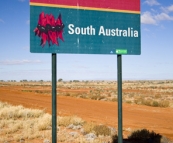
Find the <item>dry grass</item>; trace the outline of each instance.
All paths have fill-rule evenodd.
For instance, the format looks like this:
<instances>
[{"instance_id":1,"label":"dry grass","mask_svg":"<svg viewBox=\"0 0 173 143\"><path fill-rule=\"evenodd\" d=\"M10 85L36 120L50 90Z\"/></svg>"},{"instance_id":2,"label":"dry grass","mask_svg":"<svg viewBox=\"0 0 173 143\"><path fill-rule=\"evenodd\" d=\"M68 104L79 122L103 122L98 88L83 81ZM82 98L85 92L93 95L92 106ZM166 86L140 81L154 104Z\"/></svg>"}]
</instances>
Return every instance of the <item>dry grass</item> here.
<instances>
[{"instance_id":1,"label":"dry grass","mask_svg":"<svg viewBox=\"0 0 173 143\"><path fill-rule=\"evenodd\" d=\"M51 128L51 122L52 118L51 118L50 114L46 114L48 113L45 114L40 117L42 118L38 118L38 122L37 127L38 125L38 130L46 130Z\"/></svg>"},{"instance_id":2,"label":"dry grass","mask_svg":"<svg viewBox=\"0 0 173 143\"><path fill-rule=\"evenodd\" d=\"M137 99L138 100L137 104L140 104L148 106L163 107L173 107L173 81L169 80L163 80L161 81L123 81L123 102L125 102L131 104L135 104ZM60 82L58 83L59 95L77 97L88 99L99 100L111 101L116 102L117 100L117 82L113 81L82 81L78 82ZM155 101L159 102L158 106L155 104L152 103ZM143 101L139 100L143 97ZM45 93L47 90L49 89L45 89ZM150 100L152 102L147 102ZM62 88L63 90L60 89Z\"/></svg>"},{"instance_id":3,"label":"dry grass","mask_svg":"<svg viewBox=\"0 0 173 143\"><path fill-rule=\"evenodd\" d=\"M94 130L93 130L96 125L95 123L91 122L87 123L86 122L83 126L85 133L86 134L94 132Z\"/></svg>"},{"instance_id":4,"label":"dry grass","mask_svg":"<svg viewBox=\"0 0 173 143\"><path fill-rule=\"evenodd\" d=\"M98 125L92 122L88 123L84 123L83 127L85 132L84 133L84 134L93 133L97 135L97 136L101 135L106 136L111 136L111 129L108 127L104 125Z\"/></svg>"},{"instance_id":5,"label":"dry grass","mask_svg":"<svg viewBox=\"0 0 173 143\"><path fill-rule=\"evenodd\" d=\"M44 111L36 109L26 109L22 106L21 105L17 106L12 106L4 104L5 105L1 105L2 109L1 107L0 118L8 119L6 120L10 119L14 119L14 120L19 118L23 118L25 119L30 118L34 117L32 118L37 118L43 115L44 113Z\"/></svg>"},{"instance_id":6,"label":"dry grass","mask_svg":"<svg viewBox=\"0 0 173 143\"><path fill-rule=\"evenodd\" d=\"M142 80L144 81L123 81L123 102L125 102L129 104L140 104L148 106L161 107L173 107L173 80L149 81ZM71 81L64 81L58 82L58 95L76 97L76 98L80 98L98 100L111 101L116 102L117 100L117 82L115 81L80 81L75 80ZM19 85L25 87L21 90L24 92L31 92L37 94L42 94L51 95L51 83L49 82L34 81L26 82L28 81L16 82L5 82L0 81L1 86L14 86ZM143 97L143 100L141 100L141 97Z\"/></svg>"},{"instance_id":7,"label":"dry grass","mask_svg":"<svg viewBox=\"0 0 173 143\"><path fill-rule=\"evenodd\" d=\"M110 128L106 127L108 126L102 125L96 125L93 130L94 130L97 136L99 135L110 136L111 135L111 131Z\"/></svg>"},{"instance_id":8,"label":"dry grass","mask_svg":"<svg viewBox=\"0 0 173 143\"><path fill-rule=\"evenodd\" d=\"M45 111L34 109L27 109L20 105L21 106L13 106L9 104L1 102L0 103L0 143L9 142L34 142L35 138L41 142L46 141L46 140L50 142L51 140L51 115L44 112ZM110 134L109 135L110 130L107 126L103 125L98 125L93 123L89 123L76 116L69 116L65 117L58 117L58 121L57 119L58 125L58 142L71 142L88 143L87 138L84 136L89 133L93 133L97 135L97 136L102 135L102 137L101 138L97 137L92 140L93 143L101 143L105 141L107 141L107 142L111 139ZM79 129L68 129L69 124L70 125L82 127ZM82 128L83 132L79 130ZM75 132L74 136L73 132Z\"/></svg>"},{"instance_id":9,"label":"dry grass","mask_svg":"<svg viewBox=\"0 0 173 143\"><path fill-rule=\"evenodd\" d=\"M42 132L39 131L41 131L50 128L51 124L51 116L48 114L44 113L44 111L35 109L29 109L25 108L22 106L13 106L9 104L0 102L0 142L3 142L8 141L6 142L15 141L28 140L42 137Z\"/></svg>"},{"instance_id":10,"label":"dry grass","mask_svg":"<svg viewBox=\"0 0 173 143\"><path fill-rule=\"evenodd\" d=\"M64 126L65 127L71 124L76 125L81 125L85 122L80 118L75 116L68 116L64 117L58 117L58 125L60 126Z\"/></svg>"}]
</instances>

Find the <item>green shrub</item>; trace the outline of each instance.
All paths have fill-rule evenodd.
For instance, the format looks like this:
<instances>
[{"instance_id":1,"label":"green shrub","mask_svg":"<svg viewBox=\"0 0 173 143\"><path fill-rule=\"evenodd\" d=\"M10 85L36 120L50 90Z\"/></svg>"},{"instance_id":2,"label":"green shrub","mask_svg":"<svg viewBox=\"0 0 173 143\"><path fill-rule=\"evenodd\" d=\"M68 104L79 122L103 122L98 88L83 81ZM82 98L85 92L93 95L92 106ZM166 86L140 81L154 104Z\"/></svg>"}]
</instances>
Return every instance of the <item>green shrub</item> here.
<instances>
[{"instance_id":1,"label":"green shrub","mask_svg":"<svg viewBox=\"0 0 173 143\"><path fill-rule=\"evenodd\" d=\"M89 98L85 95L81 95L80 98L87 99Z\"/></svg>"},{"instance_id":2,"label":"green shrub","mask_svg":"<svg viewBox=\"0 0 173 143\"><path fill-rule=\"evenodd\" d=\"M126 103L131 104L133 102L131 100L127 100Z\"/></svg>"},{"instance_id":3,"label":"green shrub","mask_svg":"<svg viewBox=\"0 0 173 143\"><path fill-rule=\"evenodd\" d=\"M100 96L99 95L98 100L101 100L105 98L104 96Z\"/></svg>"},{"instance_id":4,"label":"green shrub","mask_svg":"<svg viewBox=\"0 0 173 143\"><path fill-rule=\"evenodd\" d=\"M117 102L117 98L112 98L113 103L114 102Z\"/></svg>"},{"instance_id":5,"label":"green shrub","mask_svg":"<svg viewBox=\"0 0 173 143\"><path fill-rule=\"evenodd\" d=\"M148 106L152 106L152 102L153 101L149 100L142 99L141 104L144 105Z\"/></svg>"},{"instance_id":6,"label":"green shrub","mask_svg":"<svg viewBox=\"0 0 173 143\"><path fill-rule=\"evenodd\" d=\"M94 95L90 98L93 100L97 100L98 98L98 96L96 95Z\"/></svg>"},{"instance_id":7,"label":"green shrub","mask_svg":"<svg viewBox=\"0 0 173 143\"><path fill-rule=\"evenodd\" d=\"M150 131L146 129L141 129L143 130L139 130L132 132L132 134L127 138L130 139L145 140L152 140L153 143L160 143L160 140L162 136L160 134L156 134L156 133L152 131L151 133Z\"/></svg>"},{"instance_id":8,"label":"green shrub","mask_svg":"<svg viewBox=\"0 0 173 143\"><path fill-rule=\"evenodd\" d=\"M156 101L153 101L153 104L151 104L155 107L158 107L159 105L160 104Z\"/></svg>"},{"instance_id":9,"label":"green shrub","mask_svg":"<svg viewBox=\"0 0 173 143\"><path fill-rule=\"evenodd\" d=\"M69 96L73 97L78 97L80 95L78 93L74 93Z\"/></svg>"},{"instance_id":10,"label":"green shrub","mask_svg":"<svg viewBox=\"0 0 173 143\"><path fill-rule=\"evenodd\" d=\"M73 80L73 82L81 82L78 80Z\"/></svg>"},{"instance_id":11,"label":"green shrub","mask_svg":"<svg viewBox=\"0 0 173 143\"><path fill-rule=\"evenodd\" d=\"M66 96L70 96L70 93L66 93L65 97Z\"/></svg>"},{"instance_id":12,"label":"green shrub","mask_svg":"<svg viewBox=\"0 0 173 143\"><path fill-rule=\"evenodd\" d=\"M170 105L169 101L160 101L159 103L159 107L165 107L165 108L170 106Z\"/></svg>"},{"instance_id":13,"label":"green shrub","mask_svg":"<svg viewBox=\"0 0 173 143\"><path fill-rule=\"evenodd\" d=\"M118 135L113 135L112 138L112 143L118 143Z\"/></svg>"},{"instance_id":14,"label":"green shrub","mask_svg":"<svg viewBox=\"0 0 173 143\"><path fill-rule=\"evenodd\" d=\"M104 125L96 125L96 127L95 125L93 129L95 133L98 137L98 135L105 135L103 136L109 135L107 136L111 135L111 129Z\"/></svg>"}]
</instances>

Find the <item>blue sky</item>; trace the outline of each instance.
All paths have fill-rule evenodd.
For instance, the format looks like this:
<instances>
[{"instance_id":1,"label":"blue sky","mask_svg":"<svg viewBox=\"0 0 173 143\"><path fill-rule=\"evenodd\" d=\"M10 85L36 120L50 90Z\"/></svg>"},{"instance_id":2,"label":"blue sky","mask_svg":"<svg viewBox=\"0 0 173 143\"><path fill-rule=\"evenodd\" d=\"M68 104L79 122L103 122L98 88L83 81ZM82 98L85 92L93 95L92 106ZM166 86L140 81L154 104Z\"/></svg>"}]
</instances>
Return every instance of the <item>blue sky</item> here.
<instances>
[{"instance_id":1,"label":"blue sky","mask_svg":"<svg viewBox=\"0 0 173 143\"><path fill-rule=\"evenodd\" d=\"M173 79L173 8L173 0L141 0L141 55L129 55L122 56L122 60L123 80L158 80ZM31 80L51 80L51 54L36 54L30 53L29 25L30 21L29 0L1 0L0 3L0 80L20 80L24 79ZM117 80L117 55L97 55L57 54L57 79L61 78L65 80Z\"/></svg>"}]
</instances>

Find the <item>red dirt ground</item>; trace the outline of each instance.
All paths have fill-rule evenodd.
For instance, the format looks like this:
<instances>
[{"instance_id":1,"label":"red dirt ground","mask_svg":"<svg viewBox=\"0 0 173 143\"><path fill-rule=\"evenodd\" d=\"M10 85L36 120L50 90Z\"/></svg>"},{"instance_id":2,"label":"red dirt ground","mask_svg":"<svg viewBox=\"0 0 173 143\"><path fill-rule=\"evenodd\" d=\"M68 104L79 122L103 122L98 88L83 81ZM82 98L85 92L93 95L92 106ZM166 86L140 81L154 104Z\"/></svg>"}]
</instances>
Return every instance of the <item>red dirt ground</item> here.
<instances>
[{"instance_id":1,"label":"red dirt ground","mask_svg":"<svg viewBox=\"0 0 173 143\"><path fill-rule=\"evenodd\" d=\"M151 130L152 130L173 140L173 108L165 108L153 107L138 105L123 104L123 129L131 128L132 129L141 129L145 128ZM100 101L85 99L77 98L62 96L58 96L57 103L57 107L58 115L75 115L87 121L93 121L97 123L113 126L117 128L117 102L112 102ZM51 113L51 96L47 94L41 94L29 92L23 92L20 90L24 87L15 86L11 87L7 86L5 87L0 87L0 101L6 102L10 103L14 105L22 105L25 107L33 108L46 109L46 112ZM125 138L128 132L124 131L124 136Z\"/></svg>"}]
</instances>

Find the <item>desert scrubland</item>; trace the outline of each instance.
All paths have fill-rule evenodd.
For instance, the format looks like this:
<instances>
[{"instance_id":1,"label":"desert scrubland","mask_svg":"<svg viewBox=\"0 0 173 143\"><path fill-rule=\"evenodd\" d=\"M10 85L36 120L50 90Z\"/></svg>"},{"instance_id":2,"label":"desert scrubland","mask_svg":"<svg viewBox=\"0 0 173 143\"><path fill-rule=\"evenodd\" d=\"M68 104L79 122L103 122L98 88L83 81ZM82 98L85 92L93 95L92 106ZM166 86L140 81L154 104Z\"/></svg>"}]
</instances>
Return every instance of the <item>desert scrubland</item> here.
<instances>
[{"instance_id":1,"label":"desert scrubland","mask_svg":"<svg viewBox=\"0 0 173 143\"><path fill-rule=\"evenodd\" d=\"M117 83L114 81L77 81L79 80L67 81L60 80L57 84L57 93L58 97L57 102L58 116L62 118L70 118L74 117L81 120L79 124L77 123L60 126L59 135L60 131L69 132L67 136L62 137L62 142L66 142L65 139L67 138L72 141L74 139L79 142L85 142L87 137L86 136L91 131L84 133L84 127L93 127L91 133L95 133L96 136L94 140L98 142L109 141L111 140L111 130L115 135L117 131ZM146 129L150 131L153 131L173 141L173 81L169 80L163 81L123 81L123 135L126 139L133 131L137 130ZM7 102L13 105L23 108L36 109L40 109L46 115L51 113L51 82L39 81L28 81L24 80L19 82L13 81L0 81L0 101L4 104ZM29 139L35 138L34 142L40 141L49 140L51 139L50 130L51 127L50 122L47 128L42 130L37 127L33 129L38 131L35 135L30 135ZM3 132L6 126L5 130L9 130L8 129L3 120L3 127L1 124L0 136L8 136L15 131L7 131ZM101 133L97 134L96 131L104 130L110 134L108 136ZM21 129L20 125L26 124L22 123L15 119L14 119L19 125L14 125ZM39 122L39 118L44 118L43 113L42 113L35 122ZM79 125L83 128L73 130L73 128ZM30 127L27 132L32 132ZM16 137L16 142L21 140ZM33 118L33 116L27 121L29 122ZM21 132L17 130L15 134ZM50 121L49 117L46 121ZM26 130L24 126L21 127ZM25 119L19 118L21 120ZM83 129L83 132L80 131ZM71 125L71 127L67 126Z\"/></svg>"}]
</instances>

